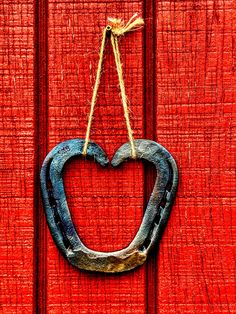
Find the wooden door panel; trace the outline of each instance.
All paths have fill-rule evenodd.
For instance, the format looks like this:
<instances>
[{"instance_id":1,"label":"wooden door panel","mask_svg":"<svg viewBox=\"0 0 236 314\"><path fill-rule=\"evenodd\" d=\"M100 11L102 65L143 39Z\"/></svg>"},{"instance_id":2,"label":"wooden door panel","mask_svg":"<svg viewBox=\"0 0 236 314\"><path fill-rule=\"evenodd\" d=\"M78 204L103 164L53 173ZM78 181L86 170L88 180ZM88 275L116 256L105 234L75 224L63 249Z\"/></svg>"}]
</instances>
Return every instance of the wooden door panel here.
<instances>
[{"instance_id":1,"label":"wooden door panel","mask_svg":"<svg viewBox=\"0 0 236 314\"><path fill-rule=\"evenodd\" d=\"M31 313L33 305L33 275L34 265L33 261L34 251L34 213L33 209L34 201L34 158L35 154L34 135L35 126L34 107L34 85L33 81L34 75L33 71L34 67L33 58L34 54L33 45L33 0L23 4L18 1L2 1L0 5L0 99L1 106L0 141L1 150L0 165L0 205L1 209L0 228L1 266L0 277L0 313Z\"/></svg>"},{"instance_id":2,"label":"wooden door panel","mask_svg":"<svg viewBox=\"0 0 236 314\"><path fill-rule=\"evenodd\" d=\"M49 149L59 142L71 138L85 138L87 118L89 112L93 86L95 79L102 31L106 23L107 16L117 16L117 10L126 21L136 12L142 12L142 1L130 3L123 1L88 2L80 1L76 3L49 1L48 14L49 21L48 32L48 69L49 85L48 108L48 137ZM114 171L111 167L103 169L92 161L75 160L67 166L65 173L65 184L70 208L76 226L81 237L85 244L94 249L102 251L112 251L127 246L134 236L141 222L143 209L143 168L140 162L131 162ZM45 289L47 293L47 313L145 313L145 268L141 268L135 272L117 275L92 274L75 269L64 260L47 232L48 243L47 250L47 285ZM105 55L104 69L92 127L91 138L104 148L110 159L120 145L127 141L127 135L119 92L118 82L112 50L108 40ZM135 137L142 138L143 132L143 63L142 32L140 31L121 39L120 46L128 97L129 98Z\"/></svg>"},{"instance_id":3,"label":"wooden door panel","mask_svg":"<svg viewBox=\"0 0 236 314\"><path fill-rule=\"evenodd\" d=\"M35 1L5 0L0 5L0 36L1 110L0 141L2 150L0 172L1 188L0 192L1 214L0 237L1 256L0 287L0 313L230 313L235 313L235 224L233 216L235 205L235 164L233 148L235 144L235 77L234 73L235 9L233 0L217 1L140 1L73 1L41 0ZM39 171L46 153L58 143L71 138L84 138L97 66L102 31L108 16L121 17L128 20L136 11L145 18L145 28L120 38L120 45L127 95L130 101L130 113L135 138L147 138L156 140L165 146L177 160L180 173L180 183L176 202L159 248L142 267L128 273L112 275L91 273L75 269L62 256L54 244L47 226L39 191ZM75 225L84 243L95 250L112 251L127 246L137 231L142 219L143 211L152 188L154 177L153 171L139 162L128 162L116 171L110 167L103 169L90 160L74 159L67 165L64 174L65 186L69 205ZM121 144L127 141L127 137L112 49L107 43L100 89L90 137L105 149L110 159Z\"/></svg>"},{"instance_id":4,"label":"wooden door panel","mask_svg":"<svg viewBox=\"0 0 236 314\"><path fill-rule=\"evenodd\" d=\"M158 312L163 313L235 313L234 267L234 254L232 217L235 204L233 200L235 183L235 177L233 153L233 121L235 117L231 103L234 93L232 86L233 78L233 59L230 53L233 42L233 21L232 1L223 2L209 1L168 2L157 4L156 15L158 22L156 29L156 43L158 48L156 54L156 78L157 128L156 135L159 142L164 144L175 155L180 171L180 182L177 201L161 246L158 261Z\"/></svg>"}]
</instances>

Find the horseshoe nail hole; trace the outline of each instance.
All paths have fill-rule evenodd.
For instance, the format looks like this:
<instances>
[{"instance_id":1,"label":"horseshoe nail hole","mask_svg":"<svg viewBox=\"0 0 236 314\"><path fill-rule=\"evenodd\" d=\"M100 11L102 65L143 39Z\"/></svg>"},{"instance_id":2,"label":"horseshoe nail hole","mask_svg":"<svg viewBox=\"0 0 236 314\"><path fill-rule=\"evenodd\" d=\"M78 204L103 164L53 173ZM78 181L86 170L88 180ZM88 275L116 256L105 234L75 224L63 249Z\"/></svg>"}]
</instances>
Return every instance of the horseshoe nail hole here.
<instances>
[{"instance_id":1,"label":"horseshoe nail hole","mask_svg":"<svg viewBox=\"0 0 236 314\"><path fill-rule=\"evenodd\" d=\"M50 206L52 207L55 223L56 223L58 228L59 228L62 235L63 242L66 249L70 249L71 247L71 245L64 232L63 229L61 220L57 210L57 201L54 196L53 193L52 184L49 175L49 170L50 166L48 166L46 175L47 177L46 185L48 194L48 198Z\"/></svg>"},{"instance_id":2,"label":"horseshoe nail hole","mask_svg":"<svg viewBox=\"0 0 236 314\"><path fill-rule=\"evenodd\" d=\"M143 217L143 205L144 201L143 196L144 176L143 163L140 161L127 161L118 168L113 168L108 165L105 169L95 162L88 159L73 158L66 164L63 175L67 201L75 227L83 243L88 247L94 250L107 252L121 249L127 247L137 233Z\"/></svg>"},{"instance_id":3,"label":"horseshoe nail hole","mask_svg":"<svg viewBox=\"0 0 236 314\"><path fill-rule=\"evenodd\" d=\"M56 223L58 228L59 228L62 235L64 245L66 249L70 249L71 247L71 245L65 234L63 230L62 224L59 214L58 214L56 206L55 206L53 210L53 211L55 222Z\"/></svg>"},{"instance_id":4,"label":"horseshoe nail hole","mask_svg":"<svg viewBox=\"0 0 236 314\"><path fill-rule=\"evenodd\" d=\"M173 173L171 165L169 161L167 161L168 165L169 165L169 169L170 173L168 182L166 186L166 190L169 191L171 190L172 186L173 182L172 184L173 178Z\"/></svg>"},{"instance_id":5,"label":"horseshoe nail hole","mask_svg":"<svg viewBox=\"0 0 236 314\"><path fill-rule=\"evenodd\" d=\"M152 239L154 235L154 232L157 230L160 218L160 217L158 214L154 221L152 226L153 226L148 235L142 246L139 250L143 252L147 250L149 247L151 243Z\"/></svg>"},{"instance_id":6,"label":"horseshoe nail hole","mask_svg":"<svg viewBox=\"0 0 236 314\"><path fill-rule=\"evenodd\" d=\"M161 217L160 214L157 214L154 220L154 223L158 225Z\"/></svg>"},{"instance_id":7,"label":"horseshoe nail hole","mask_svg":"<svg viewBox=\"0 0 236 314\"><path fill-rule=\"evenodd\" d=\"M148 249L143 245L144 246L140 247L139 251L142 252L144 252Z\"/></svg>"},{"instance_id":8,"label":"horseshoe nail hole","mask_svg":"<svg viewBox=\"0 0 236 314\"><path fill-rule=\"evenodd\" d=\"M48 199L51 207L52 207L55 223L56 223L58 228L59 228L62 235L63 241L65 248L70 249L71 247L71 245L64 232L63 229L61 220L57 210L57 202L53 195L52 190L48 190Z\"/></svg>"},{"instance_id":9,"label":"horseshoe nail hole","mask_svg":"<svg viewBox=\"0 0 236 314\"><path fill-rule=\"evenodd\" d=\"M151 242L151 239L149 235L146 240L144 242L142 246L139 250L143 252L147 250Z\"/></svg>"},{"instance_id":10,"label":"horseshoe nail hole","mask_svg":"<svg viewBox=\"0 0 236 314\"><path fill-rule=\"evenodd\" d=\"M52 190L48 190L48 196L49 202L51 207L56 208L57 204L57 203L52 193Z\"/></svg>"}]
</instances>

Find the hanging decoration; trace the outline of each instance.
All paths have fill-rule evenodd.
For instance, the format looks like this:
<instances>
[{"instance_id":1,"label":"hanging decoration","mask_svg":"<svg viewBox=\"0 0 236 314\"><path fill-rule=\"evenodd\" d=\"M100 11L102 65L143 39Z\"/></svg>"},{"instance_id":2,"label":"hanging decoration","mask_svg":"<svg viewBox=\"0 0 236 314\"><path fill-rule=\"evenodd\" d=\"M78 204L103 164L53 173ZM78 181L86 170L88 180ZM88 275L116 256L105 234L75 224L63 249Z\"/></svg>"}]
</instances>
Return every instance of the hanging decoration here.
<instances>
[{"instance_id":1,"label":"hanging decoration","mask_svg":"<svg viewBox=\"0 0 236 314\"><path fill-rule=\"evenodd\" d=\"M42 196L48 224L53 238L57 246L67 260L73 265L81 269L102 272L121 272L130 270L144 263L150 250L157 244L167 223L171 208L175 197L178 180L178 171L175 161L169 152L162 146L154 141L143 139L134 139L130 121L121 61L120 55L118 38L128 32L136 30L144 25L143 19L139 17L135 14L126 25L121 19L109 18L109 25L104 29L103 33L96 78L92 96L91 105L86 134L85 139L72 139L58 144L46 157L43 163L40 176ZM64 186L62 173L65 165L72 157L90 157L104 167L110 163L106 154L100 146L94 142L90 140L90 133L102 70L102 65L104 56L105 44L109 38L112 46L118 77L124 114L128 135L129 142L122 145L116 152L111 161L111 166L116 167L128 159L140 159L145 160L151 163L155 166L157 174L155 184L145 211L142 222L138 231L132 242L125 248L121 250L112 252L99 252L87 248L81 240L74 226L68 206Z\"/></svg>"}]
</instances>

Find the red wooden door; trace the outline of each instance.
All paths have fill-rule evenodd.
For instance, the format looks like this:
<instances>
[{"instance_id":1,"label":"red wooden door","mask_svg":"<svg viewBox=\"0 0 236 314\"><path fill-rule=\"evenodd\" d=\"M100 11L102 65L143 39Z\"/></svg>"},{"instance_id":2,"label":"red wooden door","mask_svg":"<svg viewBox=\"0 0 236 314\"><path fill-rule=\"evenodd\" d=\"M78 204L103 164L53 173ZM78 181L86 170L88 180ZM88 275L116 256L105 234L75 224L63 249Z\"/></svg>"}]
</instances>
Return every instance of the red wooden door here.
<instances>
[{"instance_id":1,"label":"red wooden door","mask_svg":"<svg viewBox=\"0 0 236 314\"><path fill-rule=\"evenodd\" d=\"M235 127L235 24L236 11L233 0L152 1L147 0L125 1L107 1L3 0L0 4L0 65L1 83L0 88L1 112L0 199L1 205L0 242L1 252L0 313L155 313L236 313L235 292L235 223L233 213L235 206L235 165L234 161ZM108 16L122 17L127 20L137 11L145 18L145 28L120 39L121 52L135 138L147 138L157 140L173 154L179 166L180 182L176 202L158 251L140 268L128 273L116 275L93 274L76 269L66 262L57 249L47 228L39 191L39 173L42 161L49 150L61 141L75 137L84 138L89 107L96 71L101 34ZM124 247L131 241L140 224L144 208L153 185L153 172L138 162L128 162L120 170L104 169L89 161L74 160L67 167L65 173L66 191L73 218L82 240L92 249L110 251ZM92 139L102 146L110 157L122 143L127 141L115 67L111 49L108 44L99 96L92 131Z\"/></svg>"}]
</instances>

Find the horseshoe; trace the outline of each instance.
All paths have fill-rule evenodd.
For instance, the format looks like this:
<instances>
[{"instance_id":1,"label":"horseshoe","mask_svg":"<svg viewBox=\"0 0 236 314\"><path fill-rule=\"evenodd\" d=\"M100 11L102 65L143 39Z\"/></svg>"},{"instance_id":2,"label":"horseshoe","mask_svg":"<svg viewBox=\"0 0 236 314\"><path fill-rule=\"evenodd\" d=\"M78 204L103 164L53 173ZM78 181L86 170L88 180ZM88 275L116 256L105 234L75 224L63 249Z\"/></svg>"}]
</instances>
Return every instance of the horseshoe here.
<instances>
[{"instance_id":1,"label":"horseshoe","mask_svg":"<svg viewBox=\"0 0 236 314\"><path fill-rule=\"evenodd\" d=\"M136 235L130 244L125 248L121 250L112 252L100 252L89 249L82 243L73 223L68 206L65 193L62 174L65 163L75 156L82 156L83 147L85 141L81 139L71 139L57 145L46 157L43 163L40 176L42 197L48 225L53 238L57 246L67 260L73 265L81 269L93 271L112 273L128 271L144 263L150 250L157 244L167 223L171 208L175 197L178 180L178 170L174 159L168 151L161 145L151 140L139 139L134 141L137 157L139 159L143 159L155 165L157 173L157 177L139 229ZM93 142L89 142L87 151L87 155L104 167L109 163L107 156L100 146ZM131 158L130 149L130 143L125 143L116 152L111 162L112 167L116 167L126 160Z\"/></svg>"}]
</instances>

